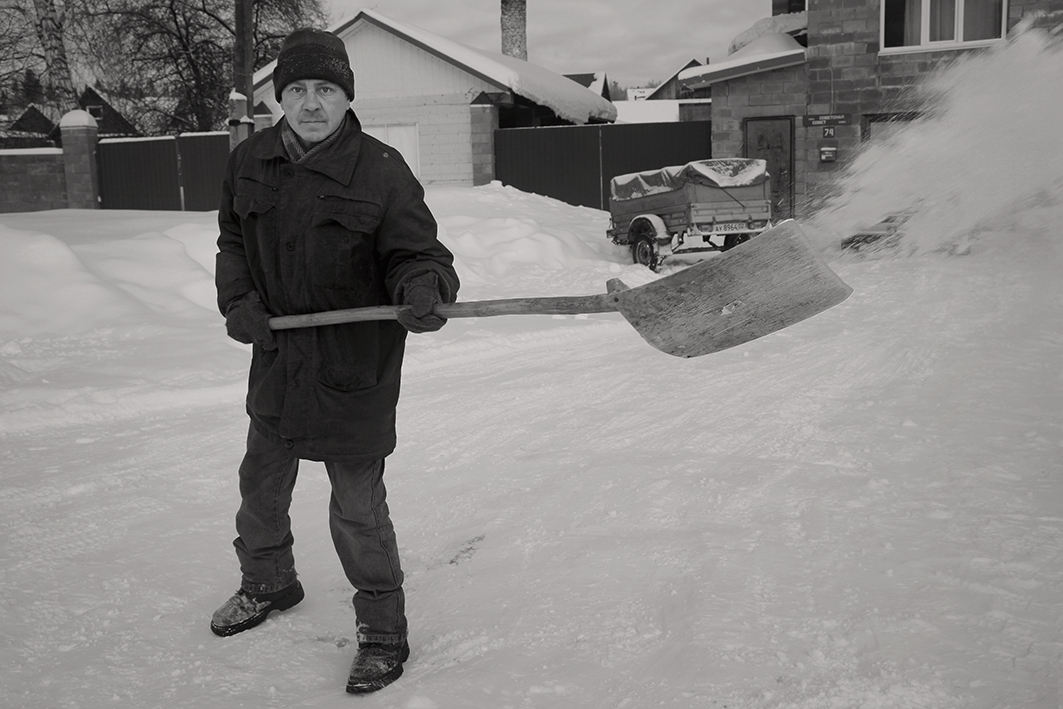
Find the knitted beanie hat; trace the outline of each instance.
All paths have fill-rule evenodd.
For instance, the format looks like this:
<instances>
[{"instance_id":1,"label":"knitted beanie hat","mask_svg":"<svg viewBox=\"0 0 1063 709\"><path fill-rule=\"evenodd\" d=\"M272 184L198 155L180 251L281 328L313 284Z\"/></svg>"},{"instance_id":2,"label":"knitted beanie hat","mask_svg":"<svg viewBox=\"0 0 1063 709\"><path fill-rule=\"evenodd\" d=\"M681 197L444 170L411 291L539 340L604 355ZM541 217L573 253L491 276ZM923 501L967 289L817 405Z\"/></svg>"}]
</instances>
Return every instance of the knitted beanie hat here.
<instances>
[{"instance_id":1,"label":"knitted beanie hat","mask_svg":"<svg viewBox=\"0 0 1063 709\"><path fill-rule=\"evenodd\" d=\"M273 74L273 81L276 100L280 101L283 89L293 81L305 79L317 79L329 81L341 87L352 102L354 98L354 77L344 42L336 34L312 28L303 28L292 31L283 41Z\"/></svg>"}]
</instances>

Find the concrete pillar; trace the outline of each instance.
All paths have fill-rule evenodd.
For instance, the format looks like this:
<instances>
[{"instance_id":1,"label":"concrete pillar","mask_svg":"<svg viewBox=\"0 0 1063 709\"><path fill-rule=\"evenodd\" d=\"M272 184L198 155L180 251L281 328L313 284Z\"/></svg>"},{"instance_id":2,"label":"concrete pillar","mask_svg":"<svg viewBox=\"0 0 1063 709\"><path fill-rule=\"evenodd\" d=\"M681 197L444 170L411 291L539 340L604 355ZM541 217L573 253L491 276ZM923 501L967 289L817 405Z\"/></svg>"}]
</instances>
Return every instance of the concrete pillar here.
<instances>
[{"instance_id":1,"label":"concrete pillar","mask_svg":"<svg viewBox=\"0 0 1063 709\"><path fill-rule=\"evenodd\" d=\"M63 151L67 206L72 209L99 209L99 181L96 156L98 129L95 119L85 110L74 110L65 114L59 122Z\"/></svg>"},{"instance_id":2,"label":"concrete pillar","mask_svg":"<svg viewBox=\"0 0 1063 709\"><path fill-rule=\"evenodd\" d=\"M473 186L486 185L495 179L494 148L494 132L498 129L499 119L497 106L486 104L474 104L470 106L471 112L471 137L473 180Z\"/></svg>"}]
</instances>

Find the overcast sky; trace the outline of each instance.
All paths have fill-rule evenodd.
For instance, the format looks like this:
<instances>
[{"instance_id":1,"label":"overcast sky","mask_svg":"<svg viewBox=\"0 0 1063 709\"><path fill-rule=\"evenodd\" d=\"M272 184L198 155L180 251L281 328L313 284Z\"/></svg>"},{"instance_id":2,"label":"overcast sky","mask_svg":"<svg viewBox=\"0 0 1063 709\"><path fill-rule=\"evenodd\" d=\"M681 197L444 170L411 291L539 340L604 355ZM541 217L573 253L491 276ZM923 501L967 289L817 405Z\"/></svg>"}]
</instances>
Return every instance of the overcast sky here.
<instances>
[{"instance_id":1,"label":"overcast sky","mask_svg":"<svg viewBox=\"0 0 1063 709\"><path fill-rule=\"evenodd\" d=\"M730 40L759 19L771 16L771 0L527 0L529 61L560 73L606 71L610 80L631 87L653 79L664 81L684 66L690 59L724 61ZM389 17L476 48L500 52L500 0L324 0L335 22L352 17L360 9L371 9Z\"/></svg>"}]
</instances>

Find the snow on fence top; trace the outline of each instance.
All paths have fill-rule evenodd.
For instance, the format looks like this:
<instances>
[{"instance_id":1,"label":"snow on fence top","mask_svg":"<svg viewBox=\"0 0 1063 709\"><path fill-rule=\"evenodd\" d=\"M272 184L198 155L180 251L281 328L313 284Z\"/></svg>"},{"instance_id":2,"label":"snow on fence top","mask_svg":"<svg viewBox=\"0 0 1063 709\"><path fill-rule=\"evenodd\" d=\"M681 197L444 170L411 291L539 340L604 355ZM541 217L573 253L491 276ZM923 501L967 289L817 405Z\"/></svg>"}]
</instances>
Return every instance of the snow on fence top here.
<instances>
[{"instance_id":1,"label":"snow on fence top","mask_svg":"<svg viewBox=\"0 0 1063 709\"><path fill-rule=\"evenodd\" d=\"M694 161L683 165L666 167L656 170L614 176L610 183L612 201L626 201L650 195L675 191L687 184L697 184L724 188L759 184L769 179L765 160L759 159L728 158Z\"/></svg>"}]
</instances>

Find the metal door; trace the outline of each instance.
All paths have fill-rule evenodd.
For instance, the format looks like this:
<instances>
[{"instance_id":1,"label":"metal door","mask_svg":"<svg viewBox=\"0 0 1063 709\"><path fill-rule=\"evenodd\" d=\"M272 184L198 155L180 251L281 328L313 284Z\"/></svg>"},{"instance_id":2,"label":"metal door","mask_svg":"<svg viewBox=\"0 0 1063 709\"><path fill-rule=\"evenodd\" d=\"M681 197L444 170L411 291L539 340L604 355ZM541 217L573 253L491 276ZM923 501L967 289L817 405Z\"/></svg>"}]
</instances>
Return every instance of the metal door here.
<instances>
[{"instance_id":1,"label":"metal door","mask_svg":"<svg viewBox=\"0 0 1063 709\"><path fill-rule=\"evenodd\" d=\"M776 117L774 118L747 118L744 123L744 135L745 157L766 160L768 171L771 177L773 220L792 219L794 211L794 121L793 117Z\"/></svg>"}]
</instances>

